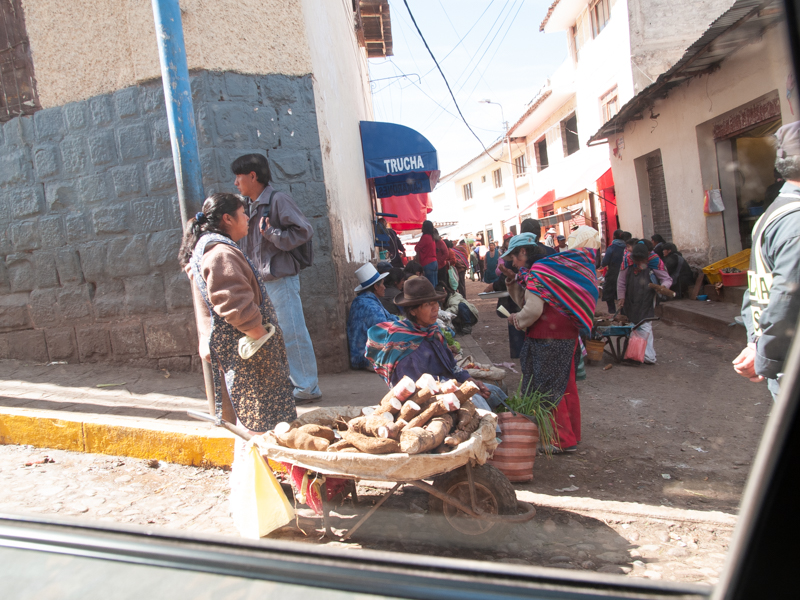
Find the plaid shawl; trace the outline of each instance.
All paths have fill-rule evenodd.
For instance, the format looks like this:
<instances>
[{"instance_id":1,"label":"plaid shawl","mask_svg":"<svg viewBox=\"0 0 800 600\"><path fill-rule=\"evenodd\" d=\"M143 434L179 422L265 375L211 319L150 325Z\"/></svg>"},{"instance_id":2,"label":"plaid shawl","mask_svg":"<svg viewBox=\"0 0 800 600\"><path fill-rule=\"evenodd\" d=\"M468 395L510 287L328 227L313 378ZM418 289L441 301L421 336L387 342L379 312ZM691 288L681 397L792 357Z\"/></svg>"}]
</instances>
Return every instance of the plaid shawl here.
<instances>
[{"instance_id":1,"label":"plaid shawl","mask_svg":"<svg viewBox=\"0 0 800 600\"><path fill-rule=\"evenodd\" d=\"M465 248L460 246L455 246L451 249L455 254L457 266L460 266L462 270L469 268L470 262Z\"/></svg>"},{"instance_id":2,"label":"plaid shawl","mask_svg":"<svg viewBox=\"0 0 800 600\"><path fill-rule=\"evenodd\" d=\"M530 269L520 269L517 278L518 283L529 291L539 296L561 314L569 318L579 331L587 334L591 331L595 306L598 298L598 291L595 267L595 250L583 248L566 251L543 258L534 263Z\"/></svg>"},{"instance_id":3,"label":"plaid shawl","mask_svg":"<svg viewBox=\"0 0 800 600\"><path fill-rule=\"evenodd\" d=\"M392 374L398 363L408 355L416 350L425 339L432 337L442 342L444 339L438 326L434 324L424 329L417 326L411 321L407 319L394 322L379 323L368 330L365 356L373 366L374 370L390 385Z\"/></svg>"},{"instance_id":4,"label":"plaid shawl","mask_svg":"<svg viewBox=\"0 0 800 600\"><path fill-rule=\"evenodd\" d=\"M648 268L655 270L660 270L667 271L666 267L660 257L653 251L651 251L648 258ZM622 262L620 267L620 271L628 268L634 264L630 253L627 249L624 251Z\"/></svg>"}]
</instances>

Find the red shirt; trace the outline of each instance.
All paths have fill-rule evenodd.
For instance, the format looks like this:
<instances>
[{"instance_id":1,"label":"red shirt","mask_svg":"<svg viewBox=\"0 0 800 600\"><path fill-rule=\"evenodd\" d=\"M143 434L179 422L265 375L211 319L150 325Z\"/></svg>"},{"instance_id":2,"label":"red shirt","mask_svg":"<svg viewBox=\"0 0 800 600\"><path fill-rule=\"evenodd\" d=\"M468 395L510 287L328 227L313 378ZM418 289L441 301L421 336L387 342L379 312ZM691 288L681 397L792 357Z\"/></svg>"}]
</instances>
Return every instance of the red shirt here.
<instances>
[{"instance_id":1,"label":"red shirt","mask_svg":"<svg viewBox=\"0 0 800 600\"><path fill-rule=\"evenodd\" d=\"M422 267L437 260L436 251L436 246L432 236L429 234L423 234L417 244L415 249L416 253L416 259Z\"/></svg>"},{"instance_id":2,"label":"red shirt","mask_svg":"<svg viewBox=\"0 0 800 600\"><path fill-rule=\"evenodd\" d=\"M436 254L436 259L438 263L438 267L441 269L449 265L449 257L448 259L449 250L445 242L441 239L435 242Z\"/></svg>"},{"instance_id":3,"label":"red shirt","mask_svg":"<svg viewBox=\"0 0 800 600\"><path fill-rule=\"evenodd\" d=\"M570 319L557 311L549 304L545 301L542 314L536 322L528 328L527 337L542 339L577 339L578 335L578 331Z\"/></svg>"}]
</instances>

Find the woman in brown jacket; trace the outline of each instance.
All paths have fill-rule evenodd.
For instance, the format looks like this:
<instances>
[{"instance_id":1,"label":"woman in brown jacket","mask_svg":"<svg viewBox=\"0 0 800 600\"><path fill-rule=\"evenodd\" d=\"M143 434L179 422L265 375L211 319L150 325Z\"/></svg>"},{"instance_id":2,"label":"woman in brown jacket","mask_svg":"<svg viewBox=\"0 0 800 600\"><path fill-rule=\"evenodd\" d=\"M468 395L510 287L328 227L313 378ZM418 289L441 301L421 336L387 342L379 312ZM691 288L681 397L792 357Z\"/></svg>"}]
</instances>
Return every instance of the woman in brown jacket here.
<instances>
[{"instance_id":1,"label":"woman in brown jacket","mask_svg":"<svg viewBox=\"0 0 800 600\"><path fill-rule=\"evenodd\" d=\"M213 369L217 417L221 417L224 402L229 398L237 419L249 430L259 432L270 430L280 421L291 421L297 417L283 339L272 305L253 266L235 243L248 233L248 218L242 198L232 194L214 194L205 200L202 211L187 223L178 259L192 281L201 357L218 368ZM240 340L244 336L252 343L263 338L268 338L253 355L243 359L239 349ZM268 334L274 325L274 333Z\"/></svg>"}]
</instances>

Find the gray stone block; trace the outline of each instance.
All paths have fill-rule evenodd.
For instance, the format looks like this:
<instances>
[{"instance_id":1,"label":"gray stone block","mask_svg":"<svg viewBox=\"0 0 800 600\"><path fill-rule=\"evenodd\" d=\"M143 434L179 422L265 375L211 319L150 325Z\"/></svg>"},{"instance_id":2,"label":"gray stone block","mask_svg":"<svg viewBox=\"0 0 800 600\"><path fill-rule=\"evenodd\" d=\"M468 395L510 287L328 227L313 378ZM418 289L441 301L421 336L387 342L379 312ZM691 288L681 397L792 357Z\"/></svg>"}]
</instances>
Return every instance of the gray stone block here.
<instances>
[{"instance_id":1,"label":"gray stone block","mask_svg":"<svg viewBox=\"0 0 800 600\"><path fill-rule=\"evenodd\" d=\"M46 344L50 361L66 361L72 363L79 362L78 346L75 331L71 326L64 328L59 328L47 329L45 332Z\"/></svg>"},{"instance_id":2,"label":"gray stone block","mask_svg":"<svg viewBox=\"0 0 800 600\"><path fill-rule=\"evenodd\" d=\"M244 100L250 102L254 102L258 100L258 89L254 77L249 75L244 75L233 72L224 72L224 80L229 98L235 100Z\"/></svg>"},{"instance_id":3,"label":"gray stone block","mask_svg":"<svg viewBox=\"0 0 800 600\"><path fill-rule=\"evenodd\" d=\"M61 324L62 320L62 316L57 301L57 289L52 288L50 289L37 289L30 292L29 305L30 316L33 326L39 328Z\"/></svg>"},{"instance_id":4,"label":"gray stone block","mask_svg":"<svg viewBox=\"0 0 800 600\"><path fill-rule=\"evenodd\" d=\"M123 282L117 279L97 283L93 300L95 319L102 320L107 320L116 319L124 315L125 311L125 292Z\"/></svg>"},{"instance_id":5,"label":"gray stone block","mask_svg":"<svg viewBox=\"0 0 800 600\"><path fill-rule=\"evenodd\" d=\"M176 191L176 181L173 160L170 158L149 162L146 167L146 176L148 187L150 192L167 190Z\"/></svg>"},{"instance_id":6,"label":"gray stone block","mask_svg":"<svg viewBox=\"0 0 800 600\"><path fill-rule=\"evenodd\" d=\"M138 321L114 326L110 329L110 338L112 351L115 356L126 357L140 357L146 355L147 351L142 324Z\"/></svg>"},{"instance_id":7,"label":"gray stone block","mask_svg":"<svg viewBox=\"0 0 800 600\"><path fill-rule=\"evenodd\" d=\"M113 93L113 98L117 114L122 119L129 118L138 115L138 86L134 86L119 90Z\"/></svg>"},{"instance_id":8,"label":"gray stone block","mask_svg":"<svg viewBox=\"0 0 800 600\"><path fill-rule=\"evenodd\" d=\"M107 271L115 277L125 277L148 274L150 270L147 257L147 235L136 235L131 238L118 238L108 241Z\"/></svg>"},{"instance_id":9,"label":"gray stone block","mask_svg":"<svg viewBox=\"0 0 800 600\"><path fill-rule=\"evenodd\" d=\"M166 220L164 216L164 212L163 201L159 199L146 199L133 203L133 227L139 233L153 232L162 229L166 226Z\"/></svg>"},{"instance_id":10,"label":"gray stone block","mask_svg":"<svg viewBox=\"0 0 800 600\"><path fill-rule=\"evenodd\" d=\"M148 248L149 263L154 268L161 268L168 266L177 268L177 259L182 237L181 229L170 229L151 234L149 241Z\"/></svg>"},{"instance_id":11,"label":"gray stone block","mask_svg":"<svg viewBox=\"0 0 800 600\"><path fill-rule=\"evenodd\" d=\"M150 155L150 150L149 137L146 125L143 122L138 124L131 125L118 128L117 133L119 150L123 161L129 162Z\"/></svg>"},{"instance_id":12,"label":"gray stone block","mask_svg":"<svg viewBox=\"0 0 800 600\"><path fill-rule=\"evenodd\" d=\"M141 165L128 165L114 168L111 173L116 195L121 198L141 193L144 189L143 182L142 169Z\"/></svg>"},{"instance_id":13,"label":"gray stone block","mask_svg":"<svg viewBox=\"0 0 800 600\"><path fill-rule=\"evenodd\" d=\"M299 97L298 93L299 91L296 78L276 74L263 76L258 78L258 84L265 103L271 104L275 106L293 105L297 102Z\"/></svg>"},{"instance_id":14,"label":"gray stone block","mask_svg":"<svg viewBox=\"0 0 800 600\"><path fill-rule=\"evenodd\" d=\"M201 147L213 147L215 143L214 136L214 125L212 117L213 113L207 105L201 105L195 104L195 117L198 136L198 142Z\"/></svg>"},{"instance_id":15,"label":"gray stone block","mask_svg":"<svg viewBox=\"0 0 800 600\"><path fill-rule=\"evenodd\" d=\"M160 81L158 82L139 87L139 96L138 98L142 113L158 112L163 111L165 106L163 88Z\"/></svg>"},{"instance_id":16,"label":"gray stone block","mask_svg":"<svg viewBox=\"0 0 800 600\"><path fill-rule=\"evenodd\" d=\"M151 315L166 312L166 306L163 280L160 275L149 275L145 276L125 278L124 282L126 301L127 315L147 314Z\"/></svg>"},{"instance_id":17,"label":"gray stone block","mask_svg":"<svg viewBox=\"0 0 800 600\"><path fill-rule=\"evenodd\" d=\"M108 247L107 242L92 242L81 245L78 249L83 273L85 280L93 283L105 280L107 277L106 263Z\"/></svg>"},{"instance_id":18,"label":"gray stone block","mask_svg":"<svg viewBox=\"0 0 800 600\"><path fill-rule=\"evenodd\" d=\"M85 128L88 122L87 110L88 106L86 102L76 102L65 105L63 108L64 117L69 130L76 131Z\"/></svg>"},{"instance_id":19,"label":"gray stone block","mask_svg":"<svg viewBox=\"0 0 800 600\"><path fill-rule=\"evenodd\" d=\"M77 252L71 248L59 248L55 255L57 272L60 284L64 285L68 283L79 284L83 282L83 274L81 268L79 256Z\"/></svg>"},{"instance_id":20,"label":"gray stone block","mask_svg":"<svg viewBox=\"0 0 800 600\"><path fill-rule=\"evenodd\" d=\"M292 182L304 179L309 169L308 153L304 150L288 150L281 148L276 150L272 150L269 155L272 177L275 182Z\"/></svg>"},{"instance_id":21,"label":"gray stone block","mask_svg":"<svg viewBox=\"0 0 800 600\"><path fill-rule=\"evenodd\" d=\"M30 318L28 307L28 300L29 294L25 293L18 293L14 294L6 294L0 295L0 331L10 331L31 328L33 325Z\"/></svg>"},{"instance_id":22,"label":"gray stone block","mask_svg":"<svg viewBox=\"0 0 800 600\"><path fill-rule=\"evenodd\" d=\"M226 103L217 104L212 106L212 110L214 114L214 120L218 143L242 145L249 145L251 142L248 129L248 124L252 111L247 105L236 103Z\"/></svg>"},{"instance_id":23,"label":"gray stone block","mask_svg":"<svg viewBox=\"0 0 800 600\"><path fill-rule=\"evenodd\" d=\"M26 154L22 152L8 152L4 150L0 159L0 186L6 186L28 182L31 177L31 173L30 164Z\"/></svg>"},{"instance_id":24,"label":"gray stone block","mask_svg":"<svg viewBox=\"0 0 800 600\"><path fill-rule=\"evenodd\" d=\"M59 165L58 150L56 146L50 145L37 147L34 151L34 165L37 179L49 179L59 174Z\"/></svg>"},{"instance_id":25,"label":"gray stone block","mask_svg":"<svg viewBox=\"0 0 800 600\"><path fill-rule=\"evenodd\" d=\"M0 359L10 359L9 352L10 352L9 347L9 343L6 334L0 334Z\"/></svg>"},{"instance_id":26,"label":"gray stone block","mask_svg":"<svg viewBox=\"0 0 800 600\"><path fill-rule=\"evenodd\" d=\"M82 137L74 136L69 136L63 140L60 144L63 171L66 176L76 176L82 174L85 170L88 164L88 152L86 142Z\"/></svg>"},{"instance_id":27,"label":"gray stone block","mask_svg":"<svg viewBox=\"0 0 800 600\"><path fill-rule=\"evenodd\" d=\"M12 119L5 124L3 131L6 144L11 147L18 148L33 145L35 138L35 130L33 116L24 116Z\"/></svg>"},{"instance_id":28,"label":"gray stone block","mask_svg":"<svg viewBox=\"0 0 800 600\"><path fill-rule=\"evenodd\" d=\"M110 124L113 119L113 111L109 97L106 95L92 98L89 102L89 104L93 122L95 126L104 126Z\"/></svg>"},{"instance_id":29,"label":"gray stone block","mask_svg":"<svg viewBox=\"0 0 800 600\"><path fill-rule=\"evenodd\" d=\"M183 355L191 355L197 351L197 340L194 319L191 315L176 316L166 318L146 321L144 325L145 336L148 352L148 356L156 358Z\"/></svg>"},{"instance_id":30,"label":"gray stone block","mask_svg":"<svg viewBox=\"0 0 800 600\"><path fill-rule=\"evenodd\" d=\"M79 354L80 362L94 362L107 358L110 354L110 344L108 332L102 325L93 326L77 327L76 332Z\"/></svg>"},{"instance_id":31,"label":"gray stone block","mask_svg":"<svg viewBox=\"0 0 800 600\"><path fill-rule=\"evenodd\" d=\"M167 307L170 312L177 312L193 308L193 304L191 283L187 275L183 271L165 276L165 290Z\"/></svg>"},{"instance_id":32,"label":"gray stone block","mask_svg":"<svg viewBox=\"0 0 800 600\"><path fill-rule=\"evenodd\" d=\"M0 261L0 292L6 293L10 291L10 286L7 268L6 269L5 263L4 259Z\"/></svg>"},{"instance_id":33,"label":"gray stone block","mask_svg":"<svg viewBox=\"0 0 800 600\"><path fill-rule=\"evenodd\" d=\"M280 147L286 149L302 149L306 150L320 147L320 141L315 114L291 114L279 113L280 137Z\"/></svg>"},{"instance_id":34,"label":"gray stone block","mask_svg":"<svg viewBox=\"0 0 800 600\"><path fill-rule=\"evenodd\" d=\"M65 243L64 226L63 228L62 217L55 215L46 217L40 218L39 223L39 232L43 248L61 248Z\"/></svg>"},{"instance_id":35,"label":"gray stone block","mask_svg":"<svg viewBox=\"0 0 800 600\"><path fill-rule=\"evenodd\" d=\"M38 233L38 223L32 220L12 223L11 228L11 234L14 250L18 252L38 249L40 246L40 241Z\"/></svg>"},{"instance_id":36,"label":"gray stone block","mask_svg":"<svg viewBox=\"0 0 800 600\"><path fill-rule=\"evenodd\" d=\"M324 255L329 255L332 249L331 246L330 224L327 215L320 217L309 217L308 219L314 230L313 238L315 257L316 262L318 253L321 257Z\"/></svg>"},{"instance_id":37,"label":"gray stone block","mask_svg":"<svg viewBox=\"0 0 800 600\"><path fill-rule=\"evenodd\" d=\"M129 230L129 208L128 204L119 204L117 205L100 207L92 211L92 216L94 225L94 229L97 234L123 232Z\"/></svg>"},{"instance_id":38,"label":"gray stone block","mask_svg":"<svg viewBox=\"0 0 800 600\"><path fill-rule=\"evenodd\" d=\"M248 120L248 126L250 130L251 139L255 140L260 144L268 148L278 148L280 141L280 129L277 114L273 108L269 106L257 106L252 109L253 111Z\"/></svg>"},{"instance_id":39,"label":"gray stone block","mask_svg":"<svg viewBox=\"0 0 800 600\"><path fill-rule=\"evenodd\" d=\"M150 124L153 147L153 151L152 155L155 157L172 157L171 142L167 117L152 119Z\"/></svg>"},{"instance_id":40,"label":"gray stone block","mask_svg":"<svg viewBox=\"0 0 800 600\"><path fill-rule=\"evenodd\" d=\"M36 138L38 141L45 140L59 140L64 134L66 130L61 107L55 107L38 111L34 115L34 121L36 133Z\"/></svg>"},{"instance_id":41,"label":"gray stone block","mask_svg":"<svg viewBox=\"0 0 800 600\"><path fill-rule=\"evenodd\" d=\"M72 181L54 181L45 184L44 192L44 196L47 206L51 209L67 209L75 207L79 204L78 193L72 183Z\"/></svg>"},{"instance_id":42,"label":"gray stone block","mask_svg":"<svg viewBox=\"0 0 800 600\"><path fill-rule=\"evenodd\" d=\"M49 361L45 337L45 332L41 330L26 330L7 333L5 337L8 344L8 358L22 361L40 363L45 363Z\"/></svg>"},{"instance_id":43,"label":"gray stone block","mask_svg":"<svg viewBox=\"0 0 800 600\"><path fill-rule=\"evenodd\" d=\"M214 185L218 180L217 166L215 153L213 149L202 149L199 153L204 187L208 188L210 186ZM225 177L228 176L229 171L225 171ZM234 177L231 174L231 179Z\"/></svg>"},{"instance_id":44,"label":"gray stone block","mask_svg":"<svg viewBox=\"0 0 800 600\"><path fill-rule=\"evenodd\" d=\"M307 217L311 218L323 216L327 217L328 213L327 196L327 192L324 183L317 182L294 183L290 185L291 194L295 202Z\"/></svg>"},{"instance_id":45,"label":"gray stone block","mask_svg":"<svg viewBox=\"0 0 800 600\"><path fill-rule=\"evenodd\" d=\"M94 175L83 177L77 180L80 200L85 203L89 204L101 202L106 202L113 198L113 194L109 190L108 179L108 175Z\"/></svg>"},{"instance_id":46,"label":"gray stone block","mask_svg":"<svg viewBox=\"0 0 800 600\"><path fill-rule=\"evenodd\" d=\"M42 210L44 203L44 194L42 186L40 184L33 187L28 187L14 188L7 190L8 196L8 202L11 208L11 213L15 219L23 218L39 214Z\"/></svg>"},{"instance_id":47,"label":"gray stone block","mask_svg":"<svg viewBox=\"0 0 800 600\"><path fill-rule=\"evenodd\" d=\"M203 71L195 74L190 74L190 87L193 100L195 106L206 99L206 88L205 84L206 72Z\"/></svg>"},{"instance_id":48,"label":"gray stone block","mask_svg":"<svg viewBox=\"0 0 800 600\"><path fill-rule=\"evenodd\" d=\"M56 268L55 257L47 250L42 252L33 252L31 261L34 267L35 276L34 285L35 288L44 288L55 287L59 285L58 277Z\"/></svg>"},{"instance_id":49,"label":"gray stone block","mask_svg":"<svg viewBox=\"0 0 800 600\"><path fill-rule=\"evenodd\" d=\"M179 357L171 357L158 359L158 368L162 370L166 370L169 372L190 372L192 369L192 356L181 356Z\"/></svg>"},{"instance_id":50,"label":"gray stone block","mask_svg":"<svg viewBox=\"0 0 800 600\"><path fill-rule=\"evenodd\" d=\"M82 242L86 241L89 236L85 218L84 215L79 213L80 214L69 214L64 217L65 221L67 241L71 243Z\"/></svg>"},{"instance_id":51,"label":"gray stone block","mask_svg":"<svg viewBox=\"0 0 800 600\"><path fill-rule=\"evenodd\" d=\"M118 158L116 140L113 129L108 128L99 131L87 137L89 153L93 165L97 166L101 166L118 163Z\"/></svg>"},{"instance_id":52,"label":"gray stone block","mask_svg":"<svg viewBox=\"0 0 800 600\"><path fill-rule=\"evenodd\" d=\"M5 260L8 282L11 292L21 292L33 290L35 286L35 275L34 268L30 254L23 254L21 253L8 255Z\"/></svg>"},{"instance_id":53,"label":"gray stone block","mask_svg":"<svg viewBox=\"0 0 800 600\"><path fill-rule=\"evenodd\" d=\"M320 149L311 149L309 153L311 168L312 179L316 182L324 183L324 172L321 151Z\"/></svg>"},{"instance_id":54,"label":"gray stone block","mask_svg":"<svg viewBox=\"0 0 800 600\"><path fill-rule=\"evenodd\" d=\"M203 76L206 93L205 99L222 102L230 99L227 92L223 73L219 72L213 72L207 71Z\"/></svg>"},{"instance_id":55,"label":"gray stone block","mask_svg":"<svg viewBox=\"0 0 800 600\"><path fill-rule=\"evenodd\" d=\"M81 320L90 318L92 315L92 304L89 292L89 285L63 287L57 292L58 298L58 305L65 320Z\"/></svg>"}]
</instances>

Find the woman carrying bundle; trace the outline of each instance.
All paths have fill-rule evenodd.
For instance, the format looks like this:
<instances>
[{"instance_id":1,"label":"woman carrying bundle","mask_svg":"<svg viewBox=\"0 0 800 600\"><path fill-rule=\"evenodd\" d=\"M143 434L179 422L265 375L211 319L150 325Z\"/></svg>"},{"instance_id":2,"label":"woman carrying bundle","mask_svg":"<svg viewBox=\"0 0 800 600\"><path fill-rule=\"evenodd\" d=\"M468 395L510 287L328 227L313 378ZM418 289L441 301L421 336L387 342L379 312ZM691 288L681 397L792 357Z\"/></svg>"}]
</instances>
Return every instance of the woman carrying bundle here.
<instances>
[{"instance_id":1,"label":"woman carrying bundle","mask_svg":"<svg viewBox=\"0 0 800 600\"><path fill-rule=\"evenodd\" d=\"M262 432L272 429L278 422L295 420L296 411L283 338L273 307L264 289L256 270L235 243L248 234L248 220L243 199L236 195L219 193L205 199L202 212L197 213L187 224L179 254L179 261L192 281L200 346L200 356L212 366L217 417L240 421L249 431Z\"/></svg>"}]
</instances>

